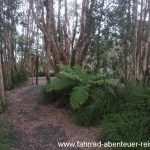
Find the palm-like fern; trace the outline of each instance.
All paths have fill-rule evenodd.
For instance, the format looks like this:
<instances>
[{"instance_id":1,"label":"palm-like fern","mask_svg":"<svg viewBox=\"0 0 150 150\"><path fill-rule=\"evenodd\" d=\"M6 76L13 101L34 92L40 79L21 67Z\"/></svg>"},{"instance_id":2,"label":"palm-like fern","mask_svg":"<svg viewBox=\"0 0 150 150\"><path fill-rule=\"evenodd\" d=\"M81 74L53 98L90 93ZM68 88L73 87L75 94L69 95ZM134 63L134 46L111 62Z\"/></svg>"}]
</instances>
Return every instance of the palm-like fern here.
<instances>
[{"instance_id":1,"label":"palm-like fern","mask_svg":"<svg viewBox=\"0 0 150 150\"><path fill-rule=\"evenodd\" d=\"M74 84L75 83L71 80L64 78L59 78L54 80L51 82L52 83L48 85L46 89L47 92L58 91L62 90Z\"/></svg>"},{"instance_id":2,"label":"palm-like fern","mask_svg":"<svg viewBox=\"0 0 150 150\"><path fill-rule=\"evenodd\" d=\"M60 67L64 70L60 72L59 75L59 76L64 77L68 79L75 80L73 81L83 82L87 80L88 79L88 75L85 71L84 69L83 71L83 68L79 66L75 66L72 68L68 66L62 66Z\"/></svg>"},{"instance_id":3,"label":"palm-like fern","mask_svg":"<svg viewBox=\"0 0 150 150\"><path fill-rule=\"evenodd\" d=\"M58 92L64 90L65 88L69 88L72 89L70 95L70 102L71 106L73 109L77 109L81 107L82 105L86 103L89 98L91 98L95 100L95 101L99 101L99 98L105 99L105 95L109 96L109 94L104 94L104 91L103 92L104 87L108 87L105 91L110 91L108 92L112 94L111 95L115 95L115 93L112 89L111 86L117 85L116 84L114 81L106 79L106 77L102 75L102 76L95 75L89 74L80 66L75 66L72 68L69 66L65 66L61 65L61 67L62 71L58 74L58 78L52 81L52 83L47 86L46 91L49 92L57 91ZM101 90L103 95L103 96L98 95L98 96L92 92L90 92L94 89L95 91L95 87L99 88L98 92ZM101 93L97 93L100 94L102 94Z\"/></svg>"},{"instance_id":4,"label":"palm-like fern","mask_svg":"<svg viewBox=\"0 0 150 150\"><path fill-rule=\"evenodd\" d=\"M89 88L86 86L81 86L83 85L74 87L72 92L71 93L70 99L70 103L73 109L77 109L78 108L86 102L89 96Z\"/></svg>"}]
</instances>

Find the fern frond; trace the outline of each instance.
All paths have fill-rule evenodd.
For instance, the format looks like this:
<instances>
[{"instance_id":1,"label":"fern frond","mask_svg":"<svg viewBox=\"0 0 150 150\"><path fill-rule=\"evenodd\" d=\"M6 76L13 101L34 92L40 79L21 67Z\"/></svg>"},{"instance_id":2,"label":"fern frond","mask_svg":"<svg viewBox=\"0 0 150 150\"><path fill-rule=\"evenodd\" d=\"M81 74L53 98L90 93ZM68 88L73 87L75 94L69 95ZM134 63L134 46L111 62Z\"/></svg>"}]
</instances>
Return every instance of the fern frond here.
<instances>
[{"instance_id":1,"label":"fern frond","mask_svg":"<svg viewBox=\"0 0 150 150\"><path fill-rule=\"evenodd\" d=\"M75 83L70 80L66 79L56 79L54 80L47 86L46 91L47 92L57 91L62 90L74 84Z\"/></svg>"},{"instance_id":2,"label":"fern frond","mask_svg":"<svg viewBox=\"0 0 150 150\"><path fill-rule=\"evenodd\" d=\"M72 66L68 65L61 64L59 65L61 70L63 71L66 70L71 69L71 67Z\"/></svg>"},{"instance_id":3,"label":"fern frond","mask_svg":"<svg viewBox=\"0 0 150 150\"><path fill-rule=\"evenodd\" d=\"M59 75L72 80L80 82L84 82L87 81L88 77L88 75L84 69L80 66L76 65L75 66L71 68L72 67L68 66L61 65L61 69L63 70L59 73Z\"/></svg>"},{"instance_id":4,"label":"fern frond","mask_svg":"<svg viewBox=\"0 0 150 150\"><path fill-rule=\"evenodd\" d=\"M100 101L101 98L102 100L104 96L104 92L102 88L94 88L91 90L90 97L95 101Z\"/></svg>"},{"instance_id":5,"label":"fern frond","mask_svg":"<svg viewBox=\"0 0 150 150\"><path fill-rule=\"evenodd\" d=\"M119 81L118 80L110 79L105 79L104 82L105 80L105 84L115 86L117 85Z\"/></svg>"},{"instance_id":6,"label":"fern frond","mask_svg":"<svg viewBox=\"0 0 150 150\"><path fill-rule=\"evenodd\" d=\"M84 77L84 78L89 76L87 73L81 66L75 65L72 69L75 74L81 76L79 77Z\"/></svg>"},{"instance_id":7,"label":"fern frond","mask_svg":"<svg viewBox=\"0 0 150 150\"><path fill-rule=\"evenodd\" d=\"M77 109L81 107L80 106L84 104L87 100L89 96L89 88L86 86L78 86L74 87L72 92L70 96L70 103L73 109Z\"/></svg>"},{"instance_id":8,"label":"fern frond","mask_svg":"<svg viewBox=\"0 0 150 150\"><path fill-rule=\"evenodd\" d=\"M96 85L102 85L106 84L107 85L115 86L119 83L118 82L117 80L107 79L103 78L99 77L101 78L96 78L96 81L94 78L92 82L91 80L91 84Z\"/></svg>"},{"instance_id":9,"label":"fern frond","mask_svg":"<svg viewBox=\"0 0 150 150\"><path fill-rule=\"evenodd\" d=\"M108 96L116 98L116 93L114 89L113 88L113 87L107 85L106 87L105 85L105 91Z\"/></svg>"},{"instance_id":10,"label":"fern frond","mask_svg":"<svg viewBox=\"0 0 150 150\"><path fill-rule=\"evenodd\" d=\"M60 75L72 80L75 81L75 80L81 82L84 80L77 75L73 73L73 71L68 72L64 71L62 71L61 73L60 71Z\"/></svg>"}]
</instances>

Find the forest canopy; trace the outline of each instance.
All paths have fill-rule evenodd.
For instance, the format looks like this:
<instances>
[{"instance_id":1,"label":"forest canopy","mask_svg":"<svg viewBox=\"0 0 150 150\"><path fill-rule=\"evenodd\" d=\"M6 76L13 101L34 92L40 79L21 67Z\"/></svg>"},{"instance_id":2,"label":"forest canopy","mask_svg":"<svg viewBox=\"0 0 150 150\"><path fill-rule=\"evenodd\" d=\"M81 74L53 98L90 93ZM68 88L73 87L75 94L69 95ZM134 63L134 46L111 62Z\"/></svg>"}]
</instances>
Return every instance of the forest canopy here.
<instances>
[{"instance_id":1,"label":"forest canopy","mask_svg":"<svg viewBox=\"0 0 150 150\"><path fill-rule=\"evenodd\" d=\"M22 71L29 73L31 69L31 57L39 52L41 63L47 64L42 69L46 72L47 80L49 80L49 74L50 70L57 72L61 71L60 70L59 64L71 65L72 66L76 64L82 65L87 70L105 74L114 78L120 79L121 78L124 83L142 81L146 84L149 84L149 41L150 33L149 29L150 24L149 13L149 1L145 0L111 0L107 1L103 0L85 0L81 1L77 0L63 0L54 1L48 0L35 0L37 1L30 0L26 1L12 0L14 1L7 0L5 1L1 0L1 11L0 15L1 25L1 38L2 60L6 66L4 72L8 74L6 86L9 90L11 87L12 81L10 81L13 75L13 72L17 65L21 65ZM5 57L8 53L8 62L6 57ZM9 67L8 71L5 70Z\"/></svg>"}]
</instances>

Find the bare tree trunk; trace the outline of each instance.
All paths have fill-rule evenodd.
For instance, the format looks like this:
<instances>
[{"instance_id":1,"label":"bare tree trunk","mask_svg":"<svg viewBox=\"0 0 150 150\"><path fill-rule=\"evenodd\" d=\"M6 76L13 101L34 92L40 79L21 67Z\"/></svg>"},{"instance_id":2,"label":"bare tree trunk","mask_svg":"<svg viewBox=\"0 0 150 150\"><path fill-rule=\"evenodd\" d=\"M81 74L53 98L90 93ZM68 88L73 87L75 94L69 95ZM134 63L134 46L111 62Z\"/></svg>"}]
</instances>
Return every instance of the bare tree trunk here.
<instances>
[{"instance_id":1,"label":"bare tree trunk","mask_svg":"<svg viewBox=\"0 0 150 150\"><path fill-rule=\"evenodd\" d=\"M61 47L63 44L63 40L61 39L63 39L62 35L63 37L62 32L61 19L61 4L62 0L58 0L58 17L57 30L58 36L58 40L60 44Z\"/></svg>"},{"instance_id":2,"label":"bare tree trunk","mask_svg":"<svg viewBox=\"0 0 150 150\"><path fill-rule=\"evenodd\" d=\"M36 52L36 59L35 63L36 67L35 66L36 70L35 68L36 72L36 85L38 85L38 73L39 63L39 59L38 52Z\"/></svg>"},{"instance_id":3,"label":"bare tree trunk","mask_svg":"<svg viewBox=\"0 0 150 150\"><path fill-rule=\"evenodd\" d=\"M3 77L2 69L1 58L1 52L0 54L0 112L3 112L3 107L6 103L6 101L4 95L4 90Z\"/></svg>"},{"instance_id":4,"label":"bare tree trunk","mask_svg":"<svg viewBox=\"0 0 150 150\"><path fill-rule=\"evenodd\" d=\"M69 30L68 26L69 28L68 23L69 23L68 18L68 11L67 0L65 0L65 16L64 27L64 31L65 37L64 35L65 47L65 53L69 62L70 62L70 43L68 37L68 30Z\"/></svg>"},{"instance_id":5,"label":"bare tree trunk","mask_svg":"<svg viewBox=\"0 0 150 150\"><path fill-rule=\"evenodd\" d=\"M139 63L139 67L140 71L139 70L141 78L144 76L144 66L145 54L146 50L145 46L144 35L145 26L147 13L147 2L148 4L147 0L146 0L146 4L145 5L143 18L142 22L141 31L141 43L139 44L141 44L140 48L141 48L140 52L141 54Z\"/></svg>"},{"instance_id":6,"label":"bare tree trunk","mask_svg":"<svg viewBox=\"0 0 150 150\"><path fill-rule=\"evenodd\" d=\"M78 3L77 5L77 0L75 2L75 15L76 19L75 26L73 30L73 34L71 42L71 52L72 50L71 59L71 66L72 66L76 63L76 59L75 61L77 52L75 48L74 49L74 44L77 30L78 22L78 14L77 7Z\"/></svg>"},{"instance_id":7,"label":"bare tree trunk","mask_svg":"<svg viewBox=\"0 0 150 150\"><path fill-rule=\"evenodd\" d=\"M143 34L142 29L142 25L143 21L142 23L143 19L143 0L141 0L141 8L140 19L138 32L137 47L137 56L138 56L137 60L138 58L137 63L137 78L140 79L141 79L141 66L142 62L141 57L142 41Z\"/></svg>"},{"instance_id":8,"label":"bare tree trunk","mask_svg":"<svg viewBox=\"0 0 150 150\"><path fill-rule=\"evenodd\" d=\"M33 21L30 22L30 19L31 11L32 10L28 9L27 20L26 18L27 22L27 26L25 35L26 45L25 51L24 54L24 59L23 68L26 73L29 73L30 61L30 44L31 46L30 39L30 25L32 28L32 39L34 35L33 26ZM28 6L29 8L31 7L29 6Z\"/></svg>"},{"instance_id":9,"label":"bare tree trunk","mask_svg":"<svg viewBox=\"0 0 150 150\"><path fill-rule=\"evenodd\" d=\"M80 33L79 38L73 51L72 58L72 65L77 64L81 64L81 61L82 53L85 45L86 48L86 44L88 44L90 43L85 41L88 41L90 39L90 35L87 35L87 27L88 29L87 24L88 24L87 19L88 21L87 16L87 14L89 10L90 1L88 0L83 0L82 5L82 13L81 20ZM88 49L88 46L87 47Z\"/></svg>"},{"instance_id":10,"label":"bare tree trunk","mask_svg":"<svg viewBox=\"0 0 150 150\"><path fill-rule=\"evenodd\" d=\"M150 84L149 81L150 83L150 1L148 1L148 5L149 19L149 24L148 29L149 33L148 38L146 45L146 57L147 55L146 59L146 63L144 64L146 64L145 68L144 79L144 84L146 85Z\"/></svg>"},{"instance_id":11,"label":"bare tree trunk","mask_svg":"<svg viewBox=\"0 0 150 150\"><path fill-rule=\"evenodd\" d=\"M60 59L58 47L59 46L57 40L58 42L57 35L57 34L55 26L54 18L53 5L53 1L51 1L47 0L46 5L45 3L46 11L46 30L48 35L47 44L48 44L47 49L48 47L47 52L50 51L52 52L53 57L55 66L54 67L56 68L54 68L56 72L59 72L60 70L59 66L60 62Z\"/></svg>"},{"instance_id":12,"label":"bare tree trunk","mask_svg":"<svg viewBox=\"0 0 150 150\"><path fill-rule=\"evenodd\" d=\"M34 57L32 54L31 59L31 71L32 79L31 83L33 86L34 82L34 75L35 65L34 60L35 62Z\"/></svg>"},{"instance_id":13,"label":"bare tree trunk","mask_svg":"<svg viewBox=\"0 0 150 150\"><path fill-rule=\"evenodd\" d=\"M70 40L68 34L69 27L68 15L67 0L64 1L65 6L65 10L64 31L64 35L62 40L61 39L62 37L60 36L61 28L61 22L60 18L61 12L61 0L58 0L58 5L59 3L58 10L58 22L57 29L56 31L56 26L54 14L53 4L53 0L44 0L43 3L44 9L46 13L46 19L45 17L46 22L44 25L43 20L42 24L38 19L34 10L33 4L33 0L30 0L32 12L34 18L38 27L40 28L44 35L44 39L46 46L46 51L47 57L51 57L49 59L53 61L55 73L60 71L60 69L59 65L62 63L66 65L70 64L70 61L72 65L77 64L75 63L81 64L85 58L87 52L91 42L92 34L92 26L90 23L90 16L87 16L92 14L92 10L90 6L91 2L91 0L83 0L82 6L82 10L80 35L75 47L74 44L75 39L78 20L78 13L76 13L76 24L72 40ZM71 62L70 60L70 43L71 41L72 51ZM76 11L77 9L77 0L76 1ZM62 42L63 39L64 44L63 46ZM47 61L47 63L50 62L51 61Z\"/></svg>"},{"instance_id":14,"label":"bare tree trunk","mask_svg":"<svg viewBox=\"0 0 150 150\"><path fill-rule=\"evenodd\" d=\"M138 0L134 0L133 3L133 13L134 21L133 19L134 23L134 30L135 28L134 33L134 40L133 44L132 57L133 71L133 81L136 82L137 76L137 45L138 43L137 42L138 38L137 40L138 26L137 17L137 13L138 9L137 11L138 7Z\"/></svg>"},{"instance_id":15,"label":"bare tree trunk","mask_svg":"<svg viewBox=\"0 0 150 150\"><path fill-rule=\"evenodd\" d=\"M8 88L7 86L8 90L11 90L13 85L12 81L12 77L13 63L13 59L12 61L13 55L12 57L13 52L11 40L11 31L8 31L7 43L8 57L8 69L7 67L8 71L7 77L8 79Z\"/></svg>"},{"instance_id":16,"label":"bare tree trunk","mask_svg":"<svg viewBox=\"0 0 150 150\"><path fill-rule=\"evenodd\" d=\"M47 84L49 84L51 80L50 77L50 57L51 59L50 50L50 46L49 48L50 44L49 45L47 39L44 35L44 47L46 54L46 78Z\"/></svg>"}]
</instances>

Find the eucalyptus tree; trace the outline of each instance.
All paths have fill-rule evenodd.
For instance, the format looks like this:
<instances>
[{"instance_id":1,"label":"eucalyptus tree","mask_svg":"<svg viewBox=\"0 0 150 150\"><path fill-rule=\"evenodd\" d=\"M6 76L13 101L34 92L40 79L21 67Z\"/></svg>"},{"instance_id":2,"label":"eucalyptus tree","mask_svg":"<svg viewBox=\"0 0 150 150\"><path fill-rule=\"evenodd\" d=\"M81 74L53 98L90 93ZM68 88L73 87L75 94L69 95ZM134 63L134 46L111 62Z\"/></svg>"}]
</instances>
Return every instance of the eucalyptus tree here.
<instances>
[{"instance_id":1,"label":"eucalyptus tree","mask_svg":"<svg viewBox=\"0 0 150 150\"><path fill-rule=\"evenodd\" d=\"M2 61L4 78L5 82L4 81L5 87L5 88L11 90L9 89L13 88L13 82L15 63L15 58L14 53L15 55L16 41L16 33L17 33L16 29L16 25L18 22L18 15L17 10L19 2L18 0L1 0L0 6L1 8L1 17L3 21L2 25L1 26L1 40L2 56Z\"/></svg>"},{"instance_id":2,"label":"eucalyptus tree","mask_svg":"<svg viewBox=\"0 0 150 150\"><path fill-rule=\"evenodd\" d=\"M64 1L64 18L60 20L61 5L62 1L58 1L59 6L58 9L58 21L56 26L56 20L54 6L54 2L49 0L34 2L30 0L30 4L33 16L36 23L43 33L44 36L45 50L48 57L47 60L47 64L51 63L54 68L55 71L58 72L60 71L59 64L63 63L64 64L73 64L71 65L78 64L82 64L83 61L87 52L88 48L90 45L93 32L94 19L91 21L93 10L93 5L94 1L87 0L83 0L82 5L80 21L79 26L80 24L80 28L79 32L78 37L75 42L75 37L76 30L72 33L70 33L68 16L68 5L67 0ZM37 14L37 9L36 9L39 3L41 4L41 17L39 18ZM72 45L72 49L71 51L70 45ZM77 29L75 26L75 30ZM78 18L78 16L75 17Z\"/></svg>"}]
</instances>

